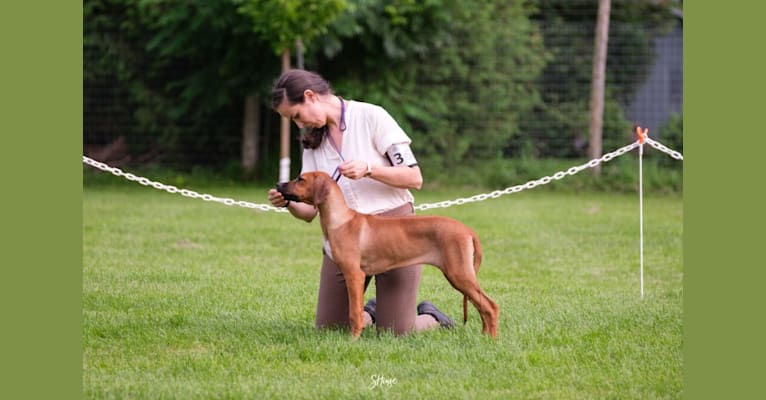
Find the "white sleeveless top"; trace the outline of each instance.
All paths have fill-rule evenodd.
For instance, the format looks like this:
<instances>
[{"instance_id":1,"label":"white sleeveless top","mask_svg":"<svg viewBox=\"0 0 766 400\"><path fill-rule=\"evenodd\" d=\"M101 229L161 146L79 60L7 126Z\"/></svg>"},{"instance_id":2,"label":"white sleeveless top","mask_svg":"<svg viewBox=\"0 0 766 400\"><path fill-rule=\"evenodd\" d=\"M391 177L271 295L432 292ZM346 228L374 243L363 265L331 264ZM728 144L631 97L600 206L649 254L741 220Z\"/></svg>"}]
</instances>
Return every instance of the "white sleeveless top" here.
<instances>
[{"instance_id":1,"label":"white sleeveless top","mask_svg":"<svg viewBox=\"0 0 766 400\"><path fill-rule=\"evenodd\" d=\"M328 139L324 138L317 149L304 149L302 160L302 172L323 171L333 176L337 167L345 160L362 160L368 162L373 166L391 166L385 154L391 145L399 143L411 144L411 140L387 111L378 105L348 100L345 115L346 130L342 132L341 157ZM408 202L414 202L413 196L408 189L395 188L370 178L354 180L342 177L337 181L349 207L359 212L370 214L377 214L400 206Z\"/></svg>"}]
</instances>

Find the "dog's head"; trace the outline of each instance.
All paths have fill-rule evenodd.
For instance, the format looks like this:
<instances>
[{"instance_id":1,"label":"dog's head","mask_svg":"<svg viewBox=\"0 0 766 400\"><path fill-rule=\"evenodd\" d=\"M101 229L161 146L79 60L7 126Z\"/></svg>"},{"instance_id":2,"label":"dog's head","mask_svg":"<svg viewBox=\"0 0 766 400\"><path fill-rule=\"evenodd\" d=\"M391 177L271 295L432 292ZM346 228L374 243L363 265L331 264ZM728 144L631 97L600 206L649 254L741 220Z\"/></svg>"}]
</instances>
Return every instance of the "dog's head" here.
<instances>
[{"instance_id":1,"label":"dog's head","mask_svg":"<svg viewBox=\"0 0 766 400\"><path fill-rule=\"evenodd\" d=\"M320 171L315 171L302 174L297 178L291 181L277 184L276 188L283 196L287 200L301 202L313 205L318 205L323 203L330 190L330 185L336 184L328 174Z\"/></svg>"}]
</instances>

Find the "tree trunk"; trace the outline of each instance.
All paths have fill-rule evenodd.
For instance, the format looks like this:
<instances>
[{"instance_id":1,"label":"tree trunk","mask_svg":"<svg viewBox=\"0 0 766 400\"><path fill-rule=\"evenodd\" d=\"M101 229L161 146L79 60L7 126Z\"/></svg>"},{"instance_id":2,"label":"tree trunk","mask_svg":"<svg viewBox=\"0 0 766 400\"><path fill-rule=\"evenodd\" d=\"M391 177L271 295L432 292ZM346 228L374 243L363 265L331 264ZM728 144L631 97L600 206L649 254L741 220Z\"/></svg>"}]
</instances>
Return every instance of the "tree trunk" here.
<instances>
[{"instance_id":1,"label":"tree trunk","mask_svg":"<svg viewBox=\"0 0 766 400\"><path fill-rule=\"evenodd\" d=\"M588 153L590 159L599 158L602 154L602 136L605 80L606 62L609 22L610 7L611 3L610 0L599 0L598 15L594 43L594 48L592 78L592 86L590 104L589 150ZM600 174L600 164L593 168L593 172L596 176Z\"/></svg>"},{"instance_id":2,"label":"tree trunk","mask_svg":"<svg viewBox=\"0 0 766 400\"><path fill-rule=\"evenodd\" d=\"M259 151L260 125L260 96L256 95L250 95L246 97L244 107L244 116L242 136L241 159L243 170L246 178L253 177L258 160Z\"/></svg>"}]
</instances>

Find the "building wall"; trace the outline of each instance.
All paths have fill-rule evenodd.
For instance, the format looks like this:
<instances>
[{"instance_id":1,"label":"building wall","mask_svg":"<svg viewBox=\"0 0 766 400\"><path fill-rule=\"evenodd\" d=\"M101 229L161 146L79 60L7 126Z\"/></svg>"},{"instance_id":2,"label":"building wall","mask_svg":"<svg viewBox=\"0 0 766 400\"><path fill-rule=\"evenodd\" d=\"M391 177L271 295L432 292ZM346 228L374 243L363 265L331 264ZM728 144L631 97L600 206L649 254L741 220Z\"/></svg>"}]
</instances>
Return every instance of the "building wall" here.
<instances>
[{"instance_id":1,"label":"building wall","mask_svg":"<svg viewBox=\"0 0 766 400\"><path fill-rule=\"evenodd\" d=\"M634 100L627 109L627 117L638 125L649 129L650 136L660 138L662 134L659 130L672 114L682 112L683 98L683 32L682 23L680 19L678 24L670 34L656 39L655 43L656 61L647 79L638 91Z\"/></svg>"}]
</instances>

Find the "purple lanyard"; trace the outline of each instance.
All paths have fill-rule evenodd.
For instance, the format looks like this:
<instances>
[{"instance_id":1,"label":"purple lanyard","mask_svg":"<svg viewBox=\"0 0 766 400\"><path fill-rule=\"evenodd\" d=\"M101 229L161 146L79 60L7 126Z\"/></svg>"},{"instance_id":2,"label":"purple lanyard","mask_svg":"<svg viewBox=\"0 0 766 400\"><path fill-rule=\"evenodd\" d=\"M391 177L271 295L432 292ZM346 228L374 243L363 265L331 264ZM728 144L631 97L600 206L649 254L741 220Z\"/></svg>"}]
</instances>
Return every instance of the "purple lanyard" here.
<instances>
[{"instance_id":1,"label":"purple lanyard","mask_svg":"<svg viewBox=\"0 0 766 400\"><path fill-rule=\"evenodd\" d=\"M347 128L345 120L345 106L342 97L338 96L340 100L341 104L341 114L339 126L341 132L345 131ZM342 161L345 161L337 144L329 132L329 128L325 125L325 133L334 149L335 149ZM339 171L339 165L335 170L332 175L333 179L337 182L340 178L342 176Z\"/></svg>"}]
</instances>

